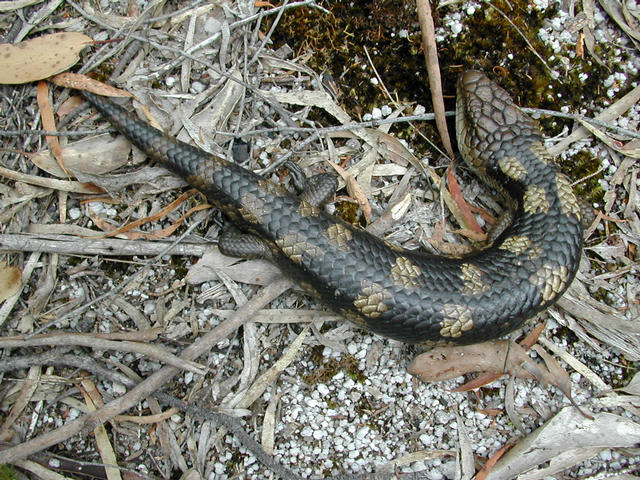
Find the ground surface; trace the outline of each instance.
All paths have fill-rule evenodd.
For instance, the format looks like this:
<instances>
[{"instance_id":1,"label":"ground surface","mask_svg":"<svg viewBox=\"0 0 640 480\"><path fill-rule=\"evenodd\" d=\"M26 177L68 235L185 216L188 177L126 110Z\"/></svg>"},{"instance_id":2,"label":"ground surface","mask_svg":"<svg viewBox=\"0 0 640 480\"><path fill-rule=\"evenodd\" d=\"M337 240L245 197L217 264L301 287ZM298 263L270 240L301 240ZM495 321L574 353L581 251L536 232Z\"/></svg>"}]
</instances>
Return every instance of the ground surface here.
<instances>
[{"instance_id":1,"label":"ground surface","mask_svg":"<svg viewBox=\"0 0 640 480\"><path fill-rule=\"evenodd\" d=\"M527 470L526 478L628 478L639 469L639 390L633 380L640 354L640 290L637 249L640 238L637 150L628 132L598 126L603 135L563 140L580 125L575 118L542 117L543 130L578 193L600 213L588 233L578 279L560 303L510 338L519 339L545 321L547 326L532 357L548 366L544 379L562 387L591 419L580 414L557 388L508 375L474 391L453 391L472 376L425 384L405 371L420 349L387 340L344 323L298 291L284 289L276 271L263 261L236 262L218 254L214 245L221 226L219 214L197 210L204 200L193 193L183 198L183 184L107 134L86 145L87 132L108 127L88 110L73 110L82 102L70 90L49 86L59 131L85 131L61 141L65 160L80 152L81 161L55 183L51 159L23 154L46 149L44 137L23 132L6 138L1 158L0 259L22 271L23 288L0 306L2 443L16 455L1 459L0 479L60 475L79 479L79 469L93 477L191 478L374 478L468 478L514 443L513 453L499 460L489 478L510 478ZM80 31L102 42L85 49L75 70L134 93L166 132L260 170L287 156L312 172L327 168L327 158L348 168L371 204L374 223L398 197L407 211L398 222L384 224L381 235L396 244L448 254L474 246L442 204L433 176L445 176L449 161L419 136L424 132L436 146L440 143L427 120L370 127L366 136L352 126L327 132L316 128L432 111L413 2L290 2L285 10L242 0L225 4L160 2L40 4L0 14L0 29L9 44L52 31ZM499 81L521 105L595 117L609 105L629 104L607 124L636 132L639 119L636 11L632 5L542 2L444 4L434 12L446 105L452 109L455 79L464 68L481 68ZM33 84L2 87L3 131L41 128ZM465 169L456 169L467 202L496 217L501 208ZM353 223L367 223L344 189L329 207ZM429 178L409 167L414 158L434 170ZM110 417L103 430L95 427L92 409ZM78 182L92 182L106 193L89 195ZM197 344L206 346L189 364L184 353ZM102 234L140 219L146 219L105 239ZM45 437L51 446L31 448L28 441ZM273 180L289 184L286 172L268 173ZM170 255L161 251L186 232ZM527 462L528 452L548 452ZM24 338L48 323L46 331Z\"/></svg>"}]
</instances>

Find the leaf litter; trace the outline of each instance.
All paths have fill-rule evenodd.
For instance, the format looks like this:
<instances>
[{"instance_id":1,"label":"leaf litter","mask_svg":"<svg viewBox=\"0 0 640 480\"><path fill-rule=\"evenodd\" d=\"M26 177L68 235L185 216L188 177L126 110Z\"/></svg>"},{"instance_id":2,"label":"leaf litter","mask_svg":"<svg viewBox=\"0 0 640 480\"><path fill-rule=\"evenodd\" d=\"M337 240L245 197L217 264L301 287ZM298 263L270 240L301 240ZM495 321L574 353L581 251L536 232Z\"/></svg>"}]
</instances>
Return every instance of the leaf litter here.
<instances>
[{"instance_id":1,"label":"leaf litter","mask_svg":"<svg viewBox=\"0 0 640 480\"><path fill-rule=\"evenodd\" d=\"M509 370L573 391L576 402L593 413L593 421L559 402L543 409L555 396L531 382L501 383L473 394L453 392L460 378L432 387L416 381L402 369L415 350L342 325L309 335L295 328L295 312L303 308L305 321L334 320L334 315L317 310L298 294L287 294L273 301L273 313L235 337L222 338L206 357L212 371L203 376L187 371L172 386L182 399L253 419L241 424L255 438L261 438L260 414L269 412L263 437L280 463L305 476L379 471L408 476L417 471L441 478L453 477L458 461L448 456L457 450L468 460L468 435L477 461L482 461L515 441L516 446L493 464L486 479L528 471L526 479L550 475L592 458L592 472L630 469L637 459L616 449L637 445L637 422L619 415L625 410L637 416L638 399L631 384L630 392L616 393L610 389L598 399L580 379L589 377L586 369L568 376L549 355L536 346L542 365L521 352ZM219 74L226 68L202 68L192 60L189 73L178 81L168 59L153 51L157 64L140 64L119 76L120 84L150 106L159 122L174 129L177 118L193 140L210 150L220 150L216 143L241 134L242 139L263 123L275 128L292 126L292 119L306 119L313 109L321 108L346 125L354 122L344 109L315 85L314 71L303 65L291 70L304 57L273 60L274 52L264 49L264 70L253 72L240 90ZM625 241L591 249L592 261L614 276L606 278L585 264L562 309L552 309L548 315L555 352L568 351L563 360L576 368L585 361L612 362L638 358L638 342L633 319L638 318L638 285L633 253L638 238L636 166L628 162L616 180L618 189L608 191L606 215L613 220ZM218 288L221 293L203 298L201 310L190 302L171 303L176 296L190 298L189 287L174 287L170 281L194 270L188 257L182 267L158 265L127 291L128 306L90 309L83 318L61 320L58 327L95 330L138 328L132 318L142 316L164 331L158 345L189 338L174 335L175 327L195 338L225 321L237 305L254 294L254 287L236 283L260 275L259 267L242 278L222 269L217 277L225 279L223 287L211 287L217 275L210 275L197 291ZM204 442L194 450L203 417L175 414L158 424L159 446L153 437L122 423L119 442L130 443L134 456L110 458L121 467L162 474L187 468L191 452L199 479L214 474L224 478L236 471L253 478L271 475L263 468L276 468L235 428L234 439L243 438L244 452L237 461L237 451L230 443ZM413 201L404 203L402 219L410 225L392 225L391 230L410 229L418 234L404 243L429 247L459 243L454 222L441 213L429 219L417 199L429 201L431 187L417 181L416 173L427 169L438 190L439 176L403 144L374 127L350 128L360 143L357 149L331 146L331 160L346 164L347 171L365 160L352 175L376 217L382 210L379 198L369 192L393 192L395 177L375 177L375 163L417 167L407 185ZM99 282L108 260L97 260L95 273L66 277L48 300L50 311L31 319L43 324L48 318L63 318L65 299L76 299L106 288L115 280L127 281L137 265L119 271L106 283ZM123 202L104 209L107 220L123 214L158 223L164 217L156 215L177 196L148 196L144 190L124 181L110 184ZM83 198L60 194L62 183L49 183L58 193L56 207L73 214L71 227L93 228L103 220L92 215ZM251 165L263 168L287 150L286 144L303 134L293 132L284 145L281 138L256 135L253 139ZM106 363L112 362L137 382L159 368L160 362L146 358L140 349L139 357L98 358ZM226 10L222 38L234 32L227 55L237 55L243 42L256 38L234 26L243 19ZM518 440L518 434L502 434L508 427L500 416L482 413L503 409L515 412L525 432L540 428ZM16 302L1 305L0 322L7 331L29 324L16 315ZM491 355L506 367L498 352L482 345L477 362L439 367L463 374ZM219 101L221 117L192 117L207 102L207 78L211 79L208 92ZM147 81L159 71L170 94L149 96ZM300 380L302 373L325 367L328 374L311 385ZM40 254L31 254L24 268L25 282L31 283ZM22 172L15 160L2 171L13 170L12 177L35 181L33 172ZM177 225L190 206L177 204L178 211L167 212L169 225ZM52 221L49 215L26 204L20 206L45 225ZM100 14L120 25L135 25L135 16ZM194 17L206 27L192 32L194 44L208 40L205 18ZM9 217L11 231L26 231L25 215ZM216 51L214 40L198 51L209 62ZM72 448L97 451L91 440L81 437ZM163 456L159 462L147 462L144 450L156 448ZM131 383L99 385L113 396ZM30 393L25 390L18 412L31 410ZM598 371L608 383L625 370ZM270 100L298 106L302 109L286 113ZM583 342L569 342L559 325L575 333ZM150 45L159 49L160 31L150 30ZM224 399L241 398L245 390L254 392L242 402L225 405ZM316 142L310 152L310 156L324 156L322 142ZM211 221L200 235L216 234L220 227ZM78 172L78 178L103 177L101 171ZM545 456L525 456L516 452L535 450L552 453ZM507 388L514 388L513 405L505 406ZM597 234L609 234L610 225L602 219ZM265 81L256 97L251 87L256 79ZM284 362L274 361L286 351L298 352ZM188 19L189 15L174 17L174 27ZM46 255L45 260L55 270L58 260ZM51 392L42 397L54 403L58 393ZM186 80L187 91L170 87ZM456 440L449 442L446 431L457 431ZM594 294L600 285L606 285L604 296ZM162 192L179 187L179 183L155 190ZM193 105L177 114L182 101ZM611 166L624 162L611 154ZM60 415L54 404L46 415ZM569 424L576 435L562 435ZM476 187L464 184L465 197ZM35 294L27 283L25 299ZM614 151L619 139L606 142ZM340 338L342 350L329 339ZM12 263L25 254L11 254ZM213 437L226 438L220 428ZM29 352L12 351L8 358ZM622 267L614 264L623 253ZM149 404L159 414L160 405ZM620 147L615 155L628 154ZM94 454L94 463L105 463ZM495 361L485 369L497 368Z\"/></svg>"}]
</instances>

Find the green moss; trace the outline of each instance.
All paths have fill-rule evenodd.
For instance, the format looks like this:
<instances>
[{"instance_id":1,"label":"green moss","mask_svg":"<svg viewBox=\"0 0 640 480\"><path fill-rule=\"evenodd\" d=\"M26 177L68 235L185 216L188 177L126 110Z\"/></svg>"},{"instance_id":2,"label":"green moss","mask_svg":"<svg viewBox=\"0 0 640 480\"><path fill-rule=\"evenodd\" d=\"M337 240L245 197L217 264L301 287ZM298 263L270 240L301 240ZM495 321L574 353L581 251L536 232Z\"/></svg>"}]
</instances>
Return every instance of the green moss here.
<instances>
[{"instance_id":1,"label":"green moss","mask_svg":"<svg viewBox=\"0 0 640 480\"><path fill-rule=\"evenodd\" d=\"M14 467L10 465L6 464L2 465L0 465L0 480L15 480L19 477L17 477L17 473Z\"/></svg>"},{"instance_id":2,"label":"green moss","mask_svg":"<svg viewBox=\"0 0 640 480\"><path fill-rule=\"evenodd\" d=\"M585 178L585 180L576 185L575 190L578 195L584 200L590 204L597 203L602 205L604 200L604 192L598 180L602 176L598 175L587 177L597 172L601 167L601 161L587 150L576 153L567 159L558 160L561 169L572 179L576 181Z\"/></svg>"},{"instance_id":3,"label":"green moss","mask_svg":"<svg viewBox=\"0 0 640 480\"><path fill-rule=\"evenodd\" d=\"M334 358L325 358L323 354L324 347L319 345L312 348L309 359L317 368L314 370L302 375L303 381L309 385L314 385L318 383L328 383L337 373L341 371L348 377L361 384L366 378L364 374L358 368L359 361L351 355L346 354L338 359Z\"/></svg>"},{"instance_id":4,"label":"green moss","mask_svg":"<svg viewBox=\"0 0 640 480\"><path fill-rule=\"evenodd\" d=\"M336 215L345 221L351 224L356 226L360 226L364 225L364 219L361 214L361 212L357 203L350 202L346 201L341 201L336 203Z\"/></svg>"}]
</instances>

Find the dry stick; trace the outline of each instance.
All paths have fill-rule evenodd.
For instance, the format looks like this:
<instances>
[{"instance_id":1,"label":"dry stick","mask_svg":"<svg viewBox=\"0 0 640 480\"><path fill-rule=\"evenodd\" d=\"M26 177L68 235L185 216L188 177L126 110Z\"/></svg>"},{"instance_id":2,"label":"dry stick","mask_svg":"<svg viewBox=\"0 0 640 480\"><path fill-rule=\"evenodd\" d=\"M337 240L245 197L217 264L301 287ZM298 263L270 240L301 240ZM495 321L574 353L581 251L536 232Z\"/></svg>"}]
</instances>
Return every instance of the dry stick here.
<instances>
[{"instance_id":1,"label":"dry stick","mask_svg":"<svg viewBox=\"0 0 640 480\"><path fill-rule=\"evenodd\" d=\"M226 78L239 84L267 103L271 105L281 117L281 119L291 126L298 125L293 120L293 115L289 112L278 102L274 98L265 96L254 86L243 81L235 77L231 74L221 70L215 65L192 55L183 50L159 43L132 33L129 33L126 37L140 41L154 47L161 51L167 51L177 54L181 59L186 58L191 60L210 69L221 76ZM113 31L117 29L90 15L72 0L67 0L67 3L75 9L84 17L104 28ZM150 74L148 78L153 78L154 74Z\"/></svg>"},{"instance_id":2,"label":"dry stick","mask_svg":"<svg viewBox=\"0 0 640 480\"><path fill-rule=\"evenodd\" d=\"M33 439L16 446L0 451L0 464L12 462L22 459L63 441L76 434L88 433L96 427L124 411L133 407L144 398L150 396L163 385L171 380L181 370L170 366L164 366L124 395L106 404L101 408L72 421L61 427L43 434ZM184 350L180 358L191 362L215 345L249 320L254 312L263 307L290 287L291 281L283 277L263 289L250 300L242 306L226 321Z\"/></svg>"},{"instance_id":3,"label":"dry stick","mask_svg":"<svg viewBox=\"0 0 640 480\"><path fill-rule=\"evenodd\" d=\"M37 234L0 234L0 253L32 251L61 254L90 256L94 255L111 256L155 256L159 254L166 255L194 256L199 257L203 256L207 249L211 247L211 243L182 243L172 246L173 241L158 241L130 240L107 238L98 239L88 238L81 238L71 235Z\"/></svg>"},{"instance_id":4,"label":"dry stick","mask_svg":"<svg viewBox=\"0 0 640 480\"><path fill-rule=\"evenodd\" d=\"M20 370L34 366L41 366L45 365L50 366L72 367L93 373L96 376L116 383L120 383L126 386L133 387L137 383L124 375L111 369L106 368L93 359L78 355L68 354L66 352L70 347L56 349L50 350L41 354L37 354L25 356L4 358L0 364L0 373L11 371Z\"/></svg>"},{"instance_id":5,"label":"dry stick","mask_svg":"<svg viewBox=\"0 0 640 480\"><path fill-rule=\"evenodd\" d=\"M131 341L115 341L97 337L90 334L66 332L62 334L48 334L26 339L22 337L8 337L0 338L0 348L18 348L38 346L82 346L91 348L95 350L111 350L138 354L153 358L166 364L198 374L203 374L207 372L207 368L202 365L184 360L171 353L163 347L147 343Z\"/></svg>"},{"instance_id":6,"label":"dry stick","mask_svg":"<svg viewBox=\"0 0 640 480\"><path fill-rule=\"evenodd\" d=\"M0 176L14 180L56 190L84 194L91 194L100 193L101 189L90 187L80 182L74 181L67 181L33 175L26 174L19 172L0 166Z\"/></svg>"},{"instance_id":7,"label":"dry stick","mask_svg":"<svg viewBox=\"0 0 640 480\"><path fill-rule=\"evenodd\" d=\"M278 25L287 5L289 4L289 0L284 0L284 1L268 33L263 38L261 43L256 50L248 65L251 65L256 62L259 56L262 52L264 48L271 39L273 33Z\"/></svg>"},{"instance_id":8,"label":"dry stick","mask_svg":"<svg viewBox=\"0 0 640 480\"><path fill-rule=\"evenodd\" d=\"M316 133L321 135L361 128L374 128L382 125L418 121L431 121L436 118L432 112L418 115L408 115L390 118L384 118L319 128L309 127L292 127L282 126L249 130L241 132L233 132L222 130L211 130L212 134L230 137L239 138L263 134L280 133ZM537 108L521 107L522 111L533 116L548 116L588 122L592 124L632 138L640 138L640 132L621 127L598 117L593 118L578 114ZM115 128L106 128L101 130L93 130L87 131L83 130L64 132L53 132L45 130L33 130L23 129L0 131L0 137L20 136L25 135L78 136L97 135L116 132ZM19 173L9 169L1 171L6 171L11 175L19 175ZM452 111L446 111L445 116L452 117L456 113ZM41 182L43 177L33 176ZM624 97L619 101L623 101L628 97Z\"/></svg>"},{"instance_id":9,"label":"dry stick","mask_svg":"<svg viewBox=\"0 0 640 480\"><path fill-rule=\"evenodd\" d=\"M435 29L431 12L431 8L429 0L416 0L418 14L422 35L425 59L434 110L436 117L436 125L440 134L443 145L448 155L453 159L454 155L446 122L440 72L437 55L437 46L435 38Z\"/></svg>"},{"instance_id":10,"label":"dry stick","mask_svg":"<svg viewBox=\"0 0 640 480\"><path fill-rule=\"evenodd\" d=\"M246 432L238 418L226 415L189 405L182 401L170 395L162 393L156 395L161 402L183 411L187 414L201 421L208 420L213 422L218 425L222 425L235 436L242 446L256 457L260 463L275 473L284 480L302 480L302 477L290 471L280 463L277 460L274 456L267 453L259 442L252 436Z\"/></svg>"}]
</instances>

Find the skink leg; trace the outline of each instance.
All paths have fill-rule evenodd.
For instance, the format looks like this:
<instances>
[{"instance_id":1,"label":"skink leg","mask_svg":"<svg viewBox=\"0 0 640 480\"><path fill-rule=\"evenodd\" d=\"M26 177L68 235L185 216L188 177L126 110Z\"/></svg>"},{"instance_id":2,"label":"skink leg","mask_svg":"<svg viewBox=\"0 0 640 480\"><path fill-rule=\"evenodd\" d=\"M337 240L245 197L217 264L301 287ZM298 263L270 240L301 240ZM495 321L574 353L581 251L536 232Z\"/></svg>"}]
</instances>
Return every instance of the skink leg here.
<instances>
[{"instance_id":1,"label":"skink leg","mask_svg":"<svg viewBox=\"0 0 640 480\"><path fill-rule=\"evenodd\" d=\"M323 173L307 178L299 166L290 161L284 164L289 171L292 181L293 186L297 191L301 199L315 206L320 206L327 202L332 197L336 190L338 185L338 181L335 175L328 173Z\"/></svg>"},{"instance_id":2,"label":"skink leg","mask_svg":"<svg viewBox=\"0 0 640 480\"><path fill-rule=\"evenodd\" d=\"M218 246L222 254L229 256L246 259L269 259L271 256L271 252L267 244L260 238L254 235L240 232L235 227L229 226L224 229L218 240Z\"/></svg>"}]
</instances>

